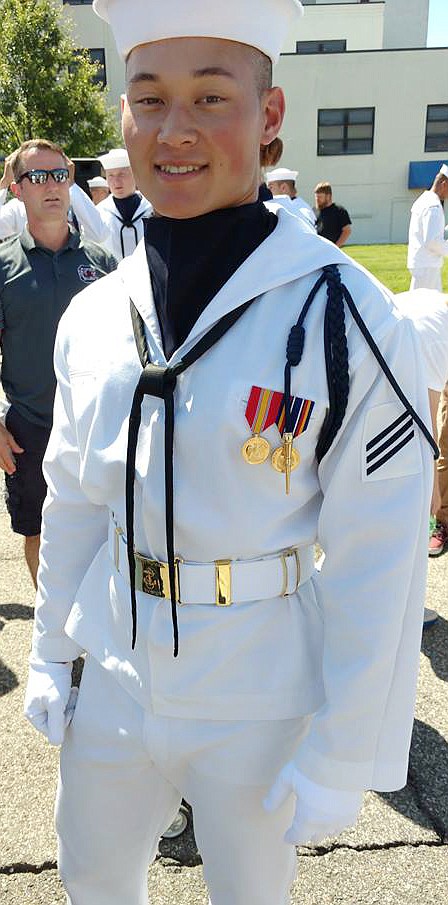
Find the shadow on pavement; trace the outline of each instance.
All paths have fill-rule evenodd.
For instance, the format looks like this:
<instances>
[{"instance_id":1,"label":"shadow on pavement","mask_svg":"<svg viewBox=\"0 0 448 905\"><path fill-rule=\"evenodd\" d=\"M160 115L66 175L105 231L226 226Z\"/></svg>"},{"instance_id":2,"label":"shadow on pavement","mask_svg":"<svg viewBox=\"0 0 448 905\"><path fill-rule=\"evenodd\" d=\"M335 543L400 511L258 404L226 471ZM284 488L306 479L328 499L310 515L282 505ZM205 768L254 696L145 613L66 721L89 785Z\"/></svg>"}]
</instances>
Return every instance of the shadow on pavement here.
<instances>
[{"instance_id":1,"label":"shadow on pavement","mask_svg":"<svg viewBox=\"0 0 448 905\"><path fill-rule=\"evenodd\" d=\"M34 617L34 608L27 605L17 603L0 605L0 631L2 631L6 623L15 620L32 620ZM18 687L19 682L14 672L0 659L0 697L9 693L13 690Z\"/></svg>"},{"instance_id":2,"label":"shadow on pavement","mask_svg":"<svg viewBox=\"0 0 448 905\"><path fill-rule=\"evenodd\" d=\"M8 668L4 662L0 659L0 697L7 694L19 686L19 682L14 672Z\"/></svg>"},{"instance_id":3,"label":"shadow on pavement","mask_svg":"<svg viewBox=\"0 0 448 905\"><path fill-rule=\"evenodd\" d=\"M18 619L23 621L28 620L33 620L34 616L34 607L32 606L18 603L9 603L0 605L0 632L3 628L6 621L12 621Z\"/></svg>"},{"instance_id":4,"label":"shadow on pavement","mask_svg":"<svg viewBox=\"0 0 448 905\"><path fill-rule=\"evenodd\" d=\"M397 792L389 793L378 793L386 802L397 811L421 826L435 831L441 840L447 842L448 836L448 745L443 736L436 730L420 720L415 720L412 739L407 787Z\"/></svg>"},{"instance_id":5,"label":"shadow on pavement","mask_svg":"<svg viewBox=\"0 0 448 905\"><path fill-rule=\"evenodd\" d=\"M435 674L438 678L444 681L448 681L448 621L440 616L438 620L434 625L423 632L421 651L430 661Z\"/></svg>"}]
</instances>

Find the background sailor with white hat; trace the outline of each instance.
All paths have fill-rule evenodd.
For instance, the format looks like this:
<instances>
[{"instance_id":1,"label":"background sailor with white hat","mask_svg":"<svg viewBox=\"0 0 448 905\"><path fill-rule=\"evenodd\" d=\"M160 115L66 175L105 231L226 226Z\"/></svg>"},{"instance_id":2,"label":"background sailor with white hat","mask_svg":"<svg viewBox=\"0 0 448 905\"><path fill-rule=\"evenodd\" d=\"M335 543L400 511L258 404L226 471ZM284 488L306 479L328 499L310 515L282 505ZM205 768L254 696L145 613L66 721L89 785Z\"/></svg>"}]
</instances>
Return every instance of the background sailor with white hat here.
<instances>
[{"instance_id":1,"label":"background sailor with white hat","mask_svg":"<svg viewBox=\"0 0 448 905\"><path fill-rule=\"evenodd\" d=\"M54 355L58 384L53 431L44 466L48 484L26 716L62 749L57 811L61 877L73 905L145 905L148 864L183 795L194 808L195 832L213 905L279 905L287 902L296 867L295 843L316 841L354 823L364 789L392 790L406 782L422 618L432 464L422 432L426 429L403 395L399 402L357 325L362 317L415 407L428 416L427 391L412 325L396 313L386 292L343 254L277 205L274 213L259 200L260 146L269 145L282 127L284 92L271 85L271 67L301 7L295 0L231 0L204 4L203 0L95 0L94 9L111 24L126 65L127 89L122 128L136 180L159 214L146 220L144 240L116 272L77 297L62 320ZM87 658L73 720L67 729L72 660L84 649ZM325 568L315 574L313 546L317 537L326 552Z\"/></svg>"},{"instance_id":2,"label":"background sailor with white hat","mask_svg":"<svg viewBox=\"0 0 448 905\"><path fill-rule=\"evenodd\" d=\"M312 208L304 199L297 195L296 182L298 175L298 171L287 169L289 168L280 167L270 171L266 175L266 182L276 202L282 205L296 215L299 213L315 229L316 220L314 212Z\"/></svg>"},{"instance_id":3,"label":"background sailor with white hat","mask_svg":"<svg viewBox=\"0 0 448 905\"><path fill-rule=\"evenodd\" d=\"M111 251L118 261L133 252L143 235L143 218L152 214L152 206L137 189L126 149L116 148L98 158L106 174L106 182L110 190L109 194L93 208L88 196L84 195L84 199L86 211L81 212L85 238L102 244Z\"/></svg>"},{"instance_id":4,"label":"background sailor with white hat","mask_svg":"<svg viewBox=\"0 0 448 905\"><path fill-rule=\"evenodd\" d=\"M95 205L106 198L109 194L109 187L107 181L101 176L96 176L86 181L87 182L92 199Z\"/></svg>"},{"instance_id":5,"label":"background sailor with white hat","mask_svg":"<svg viewBox=\"0 0 448 905\"><path fill-rule=\"evenodd\" d=\"M438 172L430 189L422 193L412 205L409 229L407 266L411 273L411 282L410 289L417 289L424 288L442 291L442 279L441 275L444 257L448 256L448 240L444 239L445 229L445 220L443 204L448 198L448 164L443 164Z\"/></svg>"}]
</instances>

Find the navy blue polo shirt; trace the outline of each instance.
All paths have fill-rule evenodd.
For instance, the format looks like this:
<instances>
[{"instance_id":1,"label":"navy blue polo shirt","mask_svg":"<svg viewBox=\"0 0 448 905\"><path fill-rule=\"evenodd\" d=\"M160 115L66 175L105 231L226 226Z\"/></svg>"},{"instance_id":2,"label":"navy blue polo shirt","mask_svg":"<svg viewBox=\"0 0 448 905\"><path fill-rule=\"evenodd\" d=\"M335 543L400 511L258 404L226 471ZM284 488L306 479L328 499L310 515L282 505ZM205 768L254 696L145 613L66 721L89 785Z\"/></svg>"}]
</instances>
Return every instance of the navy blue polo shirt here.
<instances>
[{"instance_id":1,"label":"navy blue polo shirt","mask_svg":"<svg viewBox=\"0 0 448 905\"><path fill-rule=\"evenodd\" d=\"M53 354L56 331L60 318L74 296L90 283L115 269L117 265L112 255L94 243L83 242L78 232L70 231L66 245L56 252L37 244L26 228L21 235L13 238L0 245L0 320L2 356L1 379L6 398L22 416L32 423L47 428L51 427L56 383L53 366Z\"/></svg>"}]
</instances>

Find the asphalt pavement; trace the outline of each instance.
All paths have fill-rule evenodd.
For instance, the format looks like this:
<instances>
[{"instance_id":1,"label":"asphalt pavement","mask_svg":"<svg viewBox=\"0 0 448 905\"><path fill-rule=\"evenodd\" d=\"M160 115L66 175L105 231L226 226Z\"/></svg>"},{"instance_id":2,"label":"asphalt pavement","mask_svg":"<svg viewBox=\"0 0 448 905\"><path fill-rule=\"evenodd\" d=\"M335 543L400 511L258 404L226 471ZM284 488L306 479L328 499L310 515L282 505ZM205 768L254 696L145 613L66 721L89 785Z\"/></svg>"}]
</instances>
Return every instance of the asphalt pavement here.
<instances>
[{"instance_id":1,"label":"asphalt pavement","mask_svg":"<svg viewBox=\"0 0 448 905\"><path fill-rule=\"evenodd\" d=\"M427 603L441 615L437 624L424 632L415 725L411 753L408 785L402 791L391 794L366 793L364 806L356 828L320 846L297 849L298 873L291 897L294 905L448 905L448 719L447 692L448 670L448 554L430 562ZM33 617L33 588L24 563L21 539L10 532L9 519L0 501L0 902L4 905L57 905L66 901L56 868L56 844L52 815L57 773L58 753L21 716ZM148 885L151 905L207 905L208 898L203 879L201 862L191 825L177 840L161 841L156 862L149 868Z\"/></svg>"}]
</instances>

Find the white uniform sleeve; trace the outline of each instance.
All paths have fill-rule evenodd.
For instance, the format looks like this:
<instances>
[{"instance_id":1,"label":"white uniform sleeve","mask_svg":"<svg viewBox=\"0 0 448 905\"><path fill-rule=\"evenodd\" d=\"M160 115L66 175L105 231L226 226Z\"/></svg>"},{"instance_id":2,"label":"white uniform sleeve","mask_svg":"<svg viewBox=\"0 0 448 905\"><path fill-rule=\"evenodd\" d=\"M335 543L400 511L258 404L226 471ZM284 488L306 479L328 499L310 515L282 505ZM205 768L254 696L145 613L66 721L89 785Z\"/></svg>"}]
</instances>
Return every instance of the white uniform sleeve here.
<instances>
[{"instance_id":1,"label":"white uniform sleeve","mask_svg":"<svg viewBox=\"0 0 448 905\"><path fill-rule=\"evenodd\" d=\"M92 504L83 493L79 480L80 462L73 416L69 378L60 336L58 331L55 350L55 368L57 383L54 411L54 423L44 461L44 474L48 487L47 496L44 504L33 642L33 656L48 661L65 661L74 659L81 651L78 645L65 634L64 627L81 581L99 549L107 539L108 521L108 508Z\"/></svg>"},{"instance_id":2,"label":"white uniform sleeve","mask_svg":"<svg viewBox=\"0 0 448 905\"><path fill-rule=\"evenodd\" d=\"M324 622L323 676L327 703L313 716L310 731L297 752L296 765L310 780L331 788L392 790L405 786L417 680L426 573L428 518L432 476L432 453L425 439L409 418L370 354L366 356L352 380L348 408L340 434L318 468L323 497L317 536L326 556L321 572L314 580ZM415 333L410 322L402 318L380 347L405 394L429 425L428 393L418 356Z\"/></svg>"},{"instance_id":3,"label":"white uniform sleeve","mask_svg":"<svg viewBox=\"0 0 448 905\"><path fill-rule=\"evenodd\" d=\"M442 391L448 379L448 308L443 296L435 290L420 289L394 295L394 302L402 313L412 321L420 340L426 371L428 388L438 392Z\"/></svg>"},{"instance_id":4,"label":"white uniform sleeve","mask_svg":"<svg viewBox=\"0 0 448 905\"><path fill-rule=\"evenodd\" d=\"M444 256L448 256L448 240L444 240L443 235L443 226L441 232L441 211L435 207L430 207L423 213L422 220L422 227L423 243L426 249L435 255Z\"/></svg>"},{"instance_id":5,"label":"white uniform sleeve","mask_svg":"<svg viewBox=\"0 0 448 905\"><path fill-rule=\"evenodd\" d=\"M0 191L0 239L5 239L11 236L21 234L26 224L26 215L24 205L16 199L11 200L5 204L7 193L5 188Z\"/></svg>"},{"instance_id":6,"label":"white uniform sleeve","mask_svg":"<svg viewBox=\"0 0 448 905\"><path fill-rule=\"evenodd\" d=\"M83 228L83 235L86 240L92 241L100 244L106 242L110 236L110 229L107 223L103 218L99 209L84 191L75 183L70 187L70 199L72 208L80 226Z\"/></svg>"}]
</instances>

